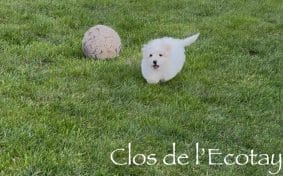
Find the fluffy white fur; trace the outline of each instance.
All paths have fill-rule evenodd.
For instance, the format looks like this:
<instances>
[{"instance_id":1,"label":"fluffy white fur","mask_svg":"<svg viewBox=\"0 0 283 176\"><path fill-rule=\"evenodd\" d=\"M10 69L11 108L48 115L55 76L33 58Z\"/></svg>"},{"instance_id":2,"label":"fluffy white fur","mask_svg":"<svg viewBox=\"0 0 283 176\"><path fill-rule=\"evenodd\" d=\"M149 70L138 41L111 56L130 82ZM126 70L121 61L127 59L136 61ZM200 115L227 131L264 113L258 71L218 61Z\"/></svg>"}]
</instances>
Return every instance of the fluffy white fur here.
<instances>
[{"instance_id":1,"label":"fluffy white fur","mask_svg":"<svg viewBox=\"0 0 283 176\"><path fill-rule=\"evenodd\" d=\"M190 45L196 41L200 33L184 39L177 39L166 37L160 39L156 39L151 41L142 48L142 53L143 57L141 65L142 73L143 76L149 84L156 84L162 81L167 81L175 77L181 70L184 64L185 60L185 47Z\"/></svg>"}]
</instances>

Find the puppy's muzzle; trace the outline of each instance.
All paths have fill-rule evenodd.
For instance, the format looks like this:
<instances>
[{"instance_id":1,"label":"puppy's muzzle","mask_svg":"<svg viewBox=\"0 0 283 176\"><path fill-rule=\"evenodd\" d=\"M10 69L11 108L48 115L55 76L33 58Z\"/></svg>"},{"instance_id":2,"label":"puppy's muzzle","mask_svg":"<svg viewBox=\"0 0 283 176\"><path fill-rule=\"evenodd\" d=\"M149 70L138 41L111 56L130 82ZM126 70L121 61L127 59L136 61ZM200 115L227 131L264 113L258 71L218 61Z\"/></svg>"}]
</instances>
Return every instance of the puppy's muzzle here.
<instances>
[{"instance_id":1,"label":"puppy's muzzle","mask_svg":"<svg viewBox=\"0 0 283 176\"><path fill-rule=\"evenodd\" d=\"M153 66L151 66L155 69L158 69L159 67L159 65L158 65L156 60L153 61Z\"/></svg>"}]
</instances>

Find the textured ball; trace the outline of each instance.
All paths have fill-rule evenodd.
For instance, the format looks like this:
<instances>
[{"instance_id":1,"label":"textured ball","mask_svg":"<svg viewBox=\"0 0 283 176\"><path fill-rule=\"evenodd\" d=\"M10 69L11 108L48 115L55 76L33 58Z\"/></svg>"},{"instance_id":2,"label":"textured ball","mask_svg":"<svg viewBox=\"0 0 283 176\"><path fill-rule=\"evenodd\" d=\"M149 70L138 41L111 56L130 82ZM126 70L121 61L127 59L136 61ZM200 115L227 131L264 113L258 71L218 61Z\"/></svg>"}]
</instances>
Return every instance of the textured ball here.
<instances>
[{"instance_id":1,"label":"textured ball","mask_svg":"<svg viewBox=\"0 0 283 176\"><path fill-rule=\"evenodd\" d=\"M88 30L84 35L82 42L82 48L84 53L87 57L99 59L108 59L113 58L119 56L119 55L121 48L121 41L119 36L117 32L115 32L112 28L102 25L96 25Z\"/></svg>"}]
</instances>

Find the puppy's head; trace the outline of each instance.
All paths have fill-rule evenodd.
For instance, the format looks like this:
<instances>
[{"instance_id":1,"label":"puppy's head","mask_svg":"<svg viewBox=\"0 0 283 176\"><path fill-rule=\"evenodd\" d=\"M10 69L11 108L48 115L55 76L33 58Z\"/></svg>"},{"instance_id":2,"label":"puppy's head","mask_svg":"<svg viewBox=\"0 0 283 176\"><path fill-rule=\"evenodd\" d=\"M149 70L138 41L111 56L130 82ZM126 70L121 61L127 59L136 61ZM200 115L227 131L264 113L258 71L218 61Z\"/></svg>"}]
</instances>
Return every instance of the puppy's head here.
<instances>
[{"instance_id":1,"label":"puppy's head","mask_svg":"<svg viewBox=\"0 0 283 176\"><path fill-rule=\"evenodd\" d=\"M144 62L150 67L155 70L158 70L162 68L170 58L170 56L171 46L168 44L160 43L157 41L153 41L148 44L144 45L142 49L143 59Z\"/></svg>"}]
</instances>

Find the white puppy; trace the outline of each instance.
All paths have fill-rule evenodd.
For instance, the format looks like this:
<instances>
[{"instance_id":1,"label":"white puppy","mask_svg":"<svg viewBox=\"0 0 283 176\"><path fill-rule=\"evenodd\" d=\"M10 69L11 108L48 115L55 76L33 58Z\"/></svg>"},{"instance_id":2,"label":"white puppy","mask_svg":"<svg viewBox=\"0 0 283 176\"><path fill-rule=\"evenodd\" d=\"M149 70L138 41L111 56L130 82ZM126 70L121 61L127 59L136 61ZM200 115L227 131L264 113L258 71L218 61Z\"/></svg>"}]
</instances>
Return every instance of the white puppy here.
<instances>
[{"instance_id":1,"label":"white puppy","mask_svg":"<svg viewBox=\"0 0 283 176\"><path fill-rule=\"evenodd\" d=\"M177 75L181 70L184 64L185 60L185 47L190 45L196 41L200 33L192 36L185 39L177 39L166 37L160 39L156 39L151 41L142 48L142 53L143 57L141 65L142 73L143 77L145 78L148 83L153 84L159 83L161 81L167 81L171 79Z\"/></svg>"}]
</instances>

